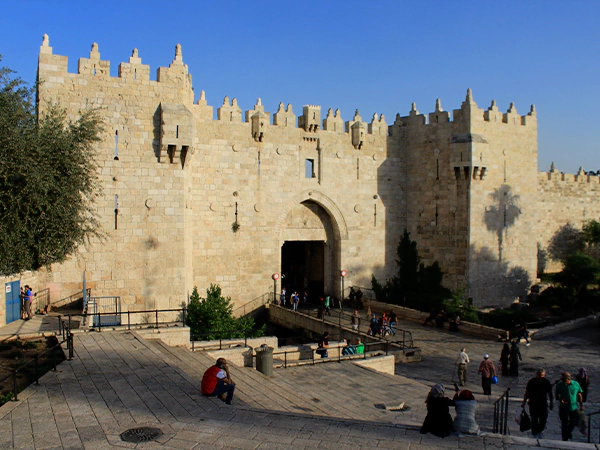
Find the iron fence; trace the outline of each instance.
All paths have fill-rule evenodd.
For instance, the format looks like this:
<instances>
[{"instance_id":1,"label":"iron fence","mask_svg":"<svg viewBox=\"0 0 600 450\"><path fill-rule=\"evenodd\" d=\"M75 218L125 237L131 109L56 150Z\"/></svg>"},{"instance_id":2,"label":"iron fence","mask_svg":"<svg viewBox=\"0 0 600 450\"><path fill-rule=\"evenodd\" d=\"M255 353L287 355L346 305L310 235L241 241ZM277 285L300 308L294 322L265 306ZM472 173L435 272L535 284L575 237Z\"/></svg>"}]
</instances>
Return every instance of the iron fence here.
<instances>
[{"instance_id":1,"label":"iron fence","mask_svg":"<svg viewBox=\"0 0 600 450\"><path fill-rule=\"evenodd\" d=\"M493 432L496 433L503 434L503 435L508 433L508 411L509 397L510 387L494 402L494 415Z\"/></svg>"},{"instance_id":2,"label":"iron fence","mask_svg":"<svg viewBox=\"0 0 600 450\"><path fill-rule=\"evenodd\" d=\"M212 341L219 340L219 350L223 349L223 340L237 340L242 339L239 334L243 333L244 347L248 347L247 342L248 338L253 336L251 335L258 330L248 329L244 329L240 330L230 330L214 331L199 333L190 334L191 348L192 351L195 351L195 341L202 337L209 338L205 341ZM213 339L214 335L218 336L218 339ZM238 334L238 337L234 335ZM229 337L224 337L226 335Z\"/></svg>"},{"instance_id":3,"label":"iron fence","mask_svg":"<svg viewBox=\"0 0 600 450\"><path fill-rule=\"evenodd\" d=\"M79 317L85 318L89 314L94 319L90 327L102 332L102 327L115 326L115 314L117 317L118 325L130 330L132 326L151 326L157 328L162 325L186 324L187 310L186 306L179 308L147 310L116 312L112 311L108 312L98 312L86 314L85 313L77 314L70 314L66 315L68 324L71 324L72 318Z\"/></svg>"},{"instance_id":4,"label":"iron fence","mask_svg":"<svg viewBox=\"0 0 600 450\"><path fill-rule=\"evenodd\" d=\"M52 371L56 372L56 368L59 362L56 356L56 349L58 348L62 349L61 345L66 343L67 349L66 359L70 361L73 359L74 353L74 343L73 334L68 324L59 316L58 319L58 325L59 331L58 336L62 336L62 340L57 343L43 352L34 356L30 361L27 361L17 367L8 375L0 379L0 384L4 383L8 379L12 378L12 401L18 401L18 384L17 379L19 374L33 364L34 368L34 384L39 385L40 372L39 371L39 360L47 354L51 354L52 367Z\"/></svg>"}]
</instances>

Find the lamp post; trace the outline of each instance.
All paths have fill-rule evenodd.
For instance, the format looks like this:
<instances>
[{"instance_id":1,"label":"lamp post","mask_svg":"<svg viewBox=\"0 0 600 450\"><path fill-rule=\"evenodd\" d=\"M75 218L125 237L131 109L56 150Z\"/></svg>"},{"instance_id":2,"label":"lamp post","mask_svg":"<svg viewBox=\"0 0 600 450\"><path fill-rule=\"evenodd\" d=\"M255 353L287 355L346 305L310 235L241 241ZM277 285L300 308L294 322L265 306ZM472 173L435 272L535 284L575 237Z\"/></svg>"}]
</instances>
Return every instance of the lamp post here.
<instances>
[{"instance_id":1,"label":"lamp post","mask_svg":"<svg viewBox=\"0 0 600 450\"><path fill-rule=\"evenodd\" d=\"M277 293L277 280L279 279L279 275L278 273L274 273L273 272L272 277L274 284L274 296L273 303L276 303Z\"/></svg>"},{"instance_id":2,"label":"lamp post","mask_svg":"<svg viewBox=\"0 0 600 450\"><path fill-rule=\"evenodd\" d=\"M344 293L344 279L347 273L346 270L341 270L340 274L341 278L341 283L342 289L340 303L340 309L342 309L342 304Z\"/></svg>"}]
</instances>

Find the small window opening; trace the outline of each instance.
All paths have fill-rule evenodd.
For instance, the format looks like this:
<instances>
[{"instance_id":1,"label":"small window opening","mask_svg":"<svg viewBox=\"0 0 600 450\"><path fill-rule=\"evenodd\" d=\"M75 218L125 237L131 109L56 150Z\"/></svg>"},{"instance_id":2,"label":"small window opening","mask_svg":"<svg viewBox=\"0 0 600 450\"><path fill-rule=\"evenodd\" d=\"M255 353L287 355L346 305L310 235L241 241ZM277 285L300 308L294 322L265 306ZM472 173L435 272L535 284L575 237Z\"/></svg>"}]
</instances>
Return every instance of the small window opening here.
<instances>
[{"instance_id":1,"label":"small window opening","mask_svg":"<svg viewBox=\"0 0 600 450\"><path fill-rule=\"evenodd\" d=\"M437 114L435 117L435 122L438 123L439 123L439 118Z\"/></svg>"},{"instance_id":2,"label":"small window opening","mask_svg":"<svg viewBox=\"0 0 600 450\"><path fill-rule=\"evenodd\" d=\"M305 162L305 178L315 178L314 163L314 159L306 159Z\"/></svg>"},{"instance_id":3,"label":"small window opening","mask_svg":"<svg viewBox=\"0 0 600 450\"><path fill-rule=\"evenodd\" d=\"M233 114L234 113L230 112L230 121L233 121Z\"/></svg>"},{"instance_id":4,"label":"small window opening","mask_svg":"<svg viewBox=\"0 0 600 450\"><path fill-rule=\"evenodd\" d=\"M170 164L171 163L173 163L176 149L176 146L174 145L168 145L168 149L167 152Z\"/></svg>"},{"instance_id":5,"label":"small window opening","mask_svg":"<svg viewBox=\"0 0 600 450\"><path fill-rule=\"evenodd\" d=\"M316 120L316 112L313 112L313 120Z\"/></svg>"},{"instance_id":6,"label":"small window opening","mask_svg":"<svg viewBox=\"0 0 600 450\"><path fill-rule=\"evenodd\" d=\"M135 67L134 72L134 79L137 79L137 70Z\"/></svg>"},{"instance_id":7,"label":"small window opening","mask_svg":"<svg viewBox=\"0 0 600 450\"><path fill-rule=\"evenodd\" d=\"M118 217L119 209L118 196L119 195L115 194L115 209L114 211L115 215L114 222L115 230L119 229L118 228Z\"/></svg>"},{"instance_id":8,"label":"small window opening","mask_svg":"<svg viewBox=\"0 0 600 450\"><path fill-rule=\"evenodd\" d=\"M94 64L93 74L96 75L97 71L96 72L96 67Z\"/></svg>"},{"instance_id":9,"label":"small window opening","mask_svg":"<svg viewBox=\"0 0 600 450\"><path fill-rule=\"evenodd\" d=\"M359 158L357 158L356 165L357 176L357 180L360 179L360 163Z\"/></svg>"},{"instance_id":10,"label":"small window opening","mask_svg":"<svg viewBox=\"0 0 600 450\"><path fill-rule=\"evenodd\" d=\"M118 130L116 130L115 133L115 153L114 160L119 160L118 151Z\"/></svg>"},{"instance_id":11,"label":"small window opening","mask_svg":"<svg viewBox=\"0 0 600 450\"><path fill-rule=\"evenodd\" d=\"M189 146L182 146L180 158L181 162L181 168L184 169L185 165L185 163L189 148Z\"/></svg>"},{"instance_id":12,"label":"small window opening","mask_svg":"<svg viewBox=\"0 0 600 450\"><path fill-rule=\"evenodd\" d=\"M179 136L179 127L177 124L176 129L176 137L178 140Z\"/></svg>"}]
</instances>

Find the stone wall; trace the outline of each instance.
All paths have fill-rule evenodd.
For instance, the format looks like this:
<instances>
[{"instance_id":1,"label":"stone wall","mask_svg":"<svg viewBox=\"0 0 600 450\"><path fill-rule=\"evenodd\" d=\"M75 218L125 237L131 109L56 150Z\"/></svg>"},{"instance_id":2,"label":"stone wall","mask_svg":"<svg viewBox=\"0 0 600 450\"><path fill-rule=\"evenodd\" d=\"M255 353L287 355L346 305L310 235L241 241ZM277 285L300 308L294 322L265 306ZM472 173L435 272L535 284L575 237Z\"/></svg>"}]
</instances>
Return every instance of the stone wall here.
<instances>
[{"instance_id":1,"label":"stone wall","mask_svg":"<svg viewBox=\"0 0 600 450\"><path fill-rule=\"evenodd\" d=\"M80 58L77 73L68 73L68 57L54 54L46 35L39 53L39 109L42 114L52 103L64 108L73 120L87 107L98 107L106 127L102 140L96 149L103 194L96 206L105 238L82 248L70 260L36 276L34 289L51 288L53 300L81 291L83 270L94 295L119 295L125 310L179 307L197 285L202 295L211 283L217 283L238 308L274 290L271 274L282 271L282 245L291 241L322 243L322 261L312 261L325 293L340 297L340 269L347 270L345 285L369 286L372 273L381 281L396 274L396 248L405 227L418 243L424 264L439 260L448 288L467 287L477 306L504 305L523 294L536 278L538 243L543 247L555 230L575 215L575 220L598 217L597 181L543 179L537 172L537 121L535 108L520 116L512 103L504 114L494 102L485 110L478 107L470 90L460 108L448 113L438 101L432 114L419 114L415 104L409 114L388 125L383 115L374 114L368 123L357 111L345 122L340 111L308 104L298 111L281 103L272 115L258 99L252 109L243 111L235 98L226 97L216 111L202 90L197 101L180 45L169 67L159 67L155 81L135 48L127 62L119 64L117 78L110 75L110 62L101 59L98 45L94 44L88 58Z\"/></svg>"}]
</instances>

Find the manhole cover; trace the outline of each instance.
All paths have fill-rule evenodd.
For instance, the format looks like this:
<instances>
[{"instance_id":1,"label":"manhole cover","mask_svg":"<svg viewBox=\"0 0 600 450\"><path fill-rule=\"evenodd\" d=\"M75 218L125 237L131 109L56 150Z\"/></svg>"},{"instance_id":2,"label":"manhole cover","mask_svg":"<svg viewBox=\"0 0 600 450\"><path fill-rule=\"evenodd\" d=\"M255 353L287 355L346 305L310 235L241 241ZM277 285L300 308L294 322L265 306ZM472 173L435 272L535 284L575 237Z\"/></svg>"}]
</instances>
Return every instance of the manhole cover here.
<instances>
[{"instance_id":1,"label":"manhole cover","mask_svg":"<svg viewBox=\"0 0 600 450\"><path fill-rule=\"evenodd\" d=\"M120 435L121 440L127 442L135 443L139 443L154 440L159 437L163 435L162 431L158 428L144 427L127 430Z\"/></svg>"}]
</instances>

